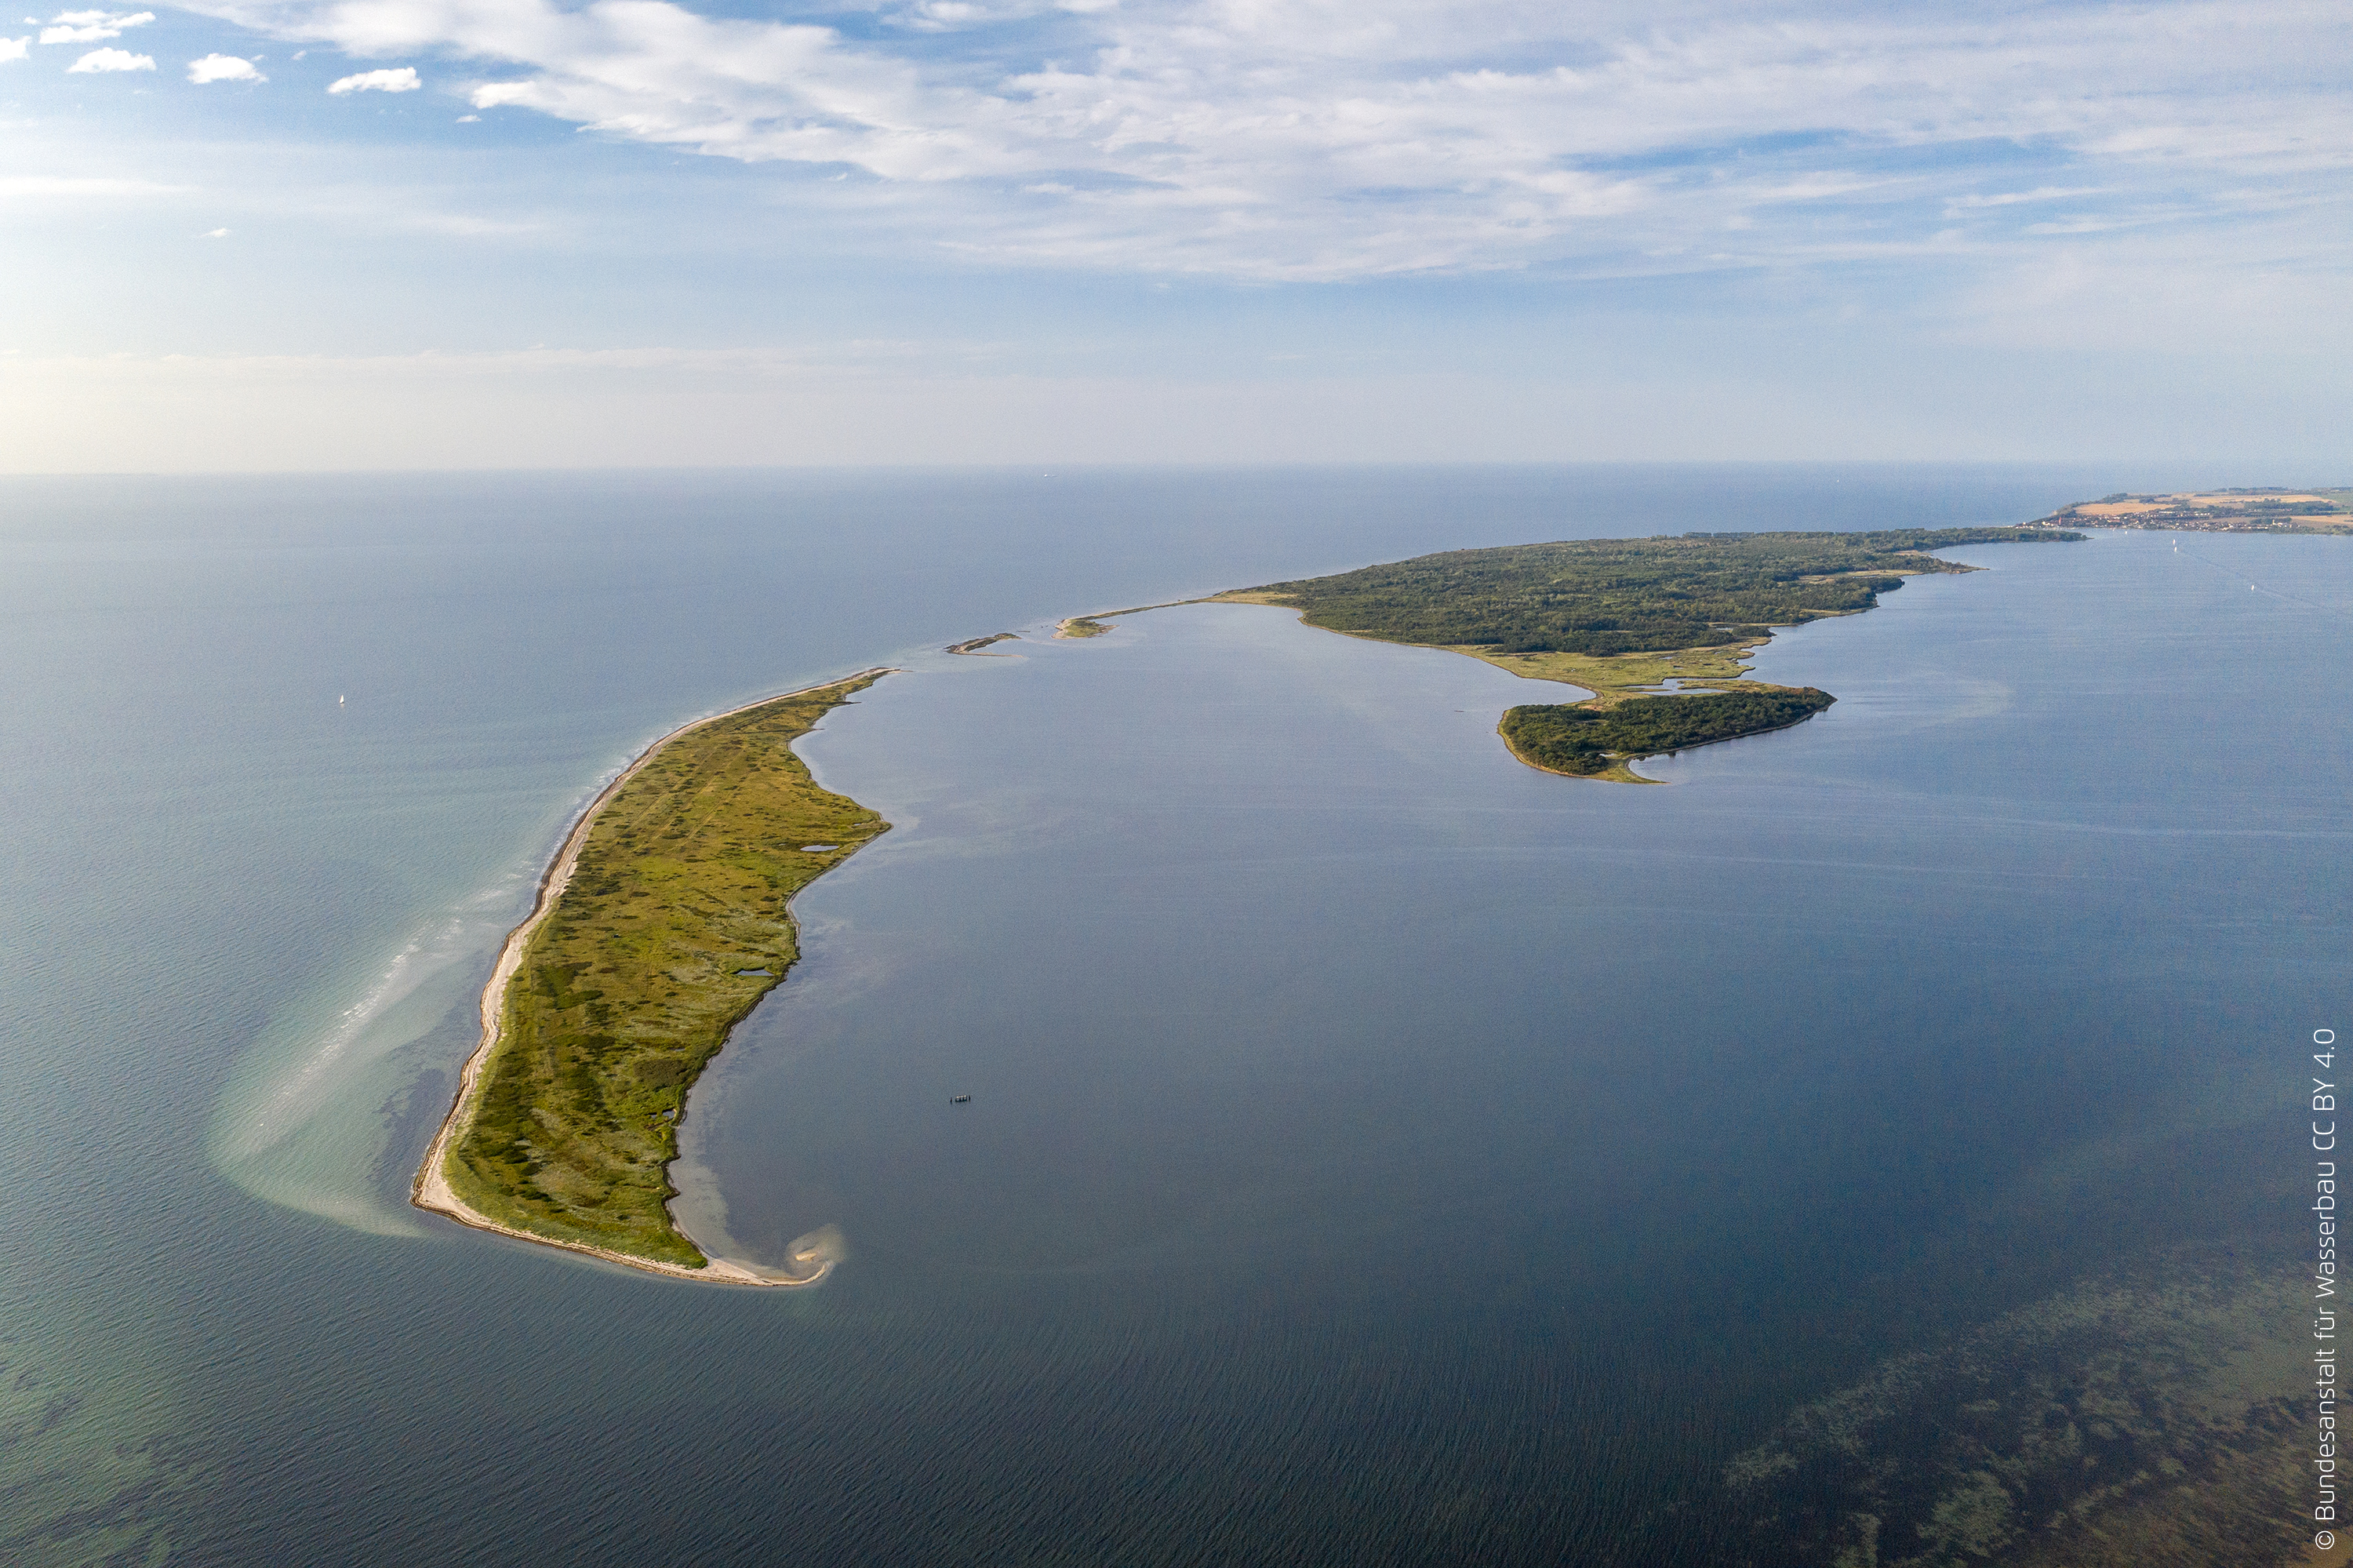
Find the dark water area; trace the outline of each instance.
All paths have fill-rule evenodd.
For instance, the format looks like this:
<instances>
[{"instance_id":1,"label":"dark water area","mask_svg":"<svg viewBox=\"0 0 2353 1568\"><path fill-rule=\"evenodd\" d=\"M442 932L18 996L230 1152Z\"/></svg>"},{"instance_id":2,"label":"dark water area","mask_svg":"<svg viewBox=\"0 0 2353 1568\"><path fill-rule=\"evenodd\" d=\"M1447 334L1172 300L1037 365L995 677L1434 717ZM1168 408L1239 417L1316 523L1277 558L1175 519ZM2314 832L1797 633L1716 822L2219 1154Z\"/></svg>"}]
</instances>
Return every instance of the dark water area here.
<instances>
[{"instance_id":1,"label":"dark water area","mask_svg":"<svg viewBox=\"0 0 2353 1568\"><path fill-rule=\"evenodd\" d=\"M1800 1408L2112 1271L2216 1247L2284 1277L2299 1264L2306 1036L2345 1017L2353 541L2152 535L1954 552L1986 572L1913 580L1873 612L1782 635L1756 673L1841 698L1797 729L1645 764L1662 789L1572 781L1519 767L1493 734L1502 709L1550 693L1461 657L1332 637L1252 606L1160 609L1084 642L1050 640L1057 618L1470 545L1702 529L1941 525L2020 520L2110 490L2277 478L2007 469L1596 469L12 482L0 489L0 1557L26 1562L1717 1562L1741 1529L1718 1477ZM475 993L569 816L644 742L698 714L879 662L903 665L800 746L820 777L898 825L799 899L806 958L699 1085L684 1122L688 1223L754 1260L822 1224L842 1228L849 1261L815 1291L681 1287L409 1216L405 1188L472 1042ZM1001 659L936 652L1002 630Z\"/></svg>"}]
</instances>

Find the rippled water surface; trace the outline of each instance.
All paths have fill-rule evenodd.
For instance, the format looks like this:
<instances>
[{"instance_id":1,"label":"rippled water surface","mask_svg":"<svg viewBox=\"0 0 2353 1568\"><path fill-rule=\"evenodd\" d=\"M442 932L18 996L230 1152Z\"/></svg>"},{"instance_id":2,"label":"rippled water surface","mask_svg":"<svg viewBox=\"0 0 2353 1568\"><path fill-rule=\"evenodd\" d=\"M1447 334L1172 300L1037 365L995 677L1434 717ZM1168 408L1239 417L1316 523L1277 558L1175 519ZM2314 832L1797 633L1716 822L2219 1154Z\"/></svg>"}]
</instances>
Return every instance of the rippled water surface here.
<instances>
[{"instance_id":1,"label":"rippled water surface","mask_svg":"<svg viewBox=\"0 0 2353 1568\"><path fill-rule=\"evenodd\" d=\"M0 489L0 1553L12 1561L754 1562L1701 1561L1721 1544L1713 1478L1799 1406L2113 1267L2192 1245L2286 1249L2302 1033L2343 1016L2353 541L2139 535L1955 552L1987 572L1912 581L1875 612L1783 635L1757 673L1841 699L1802 727L1646 765L1664 789L1559 779L1514 764L1493 734L1503 708L1548 694L1464 658L1329 636L1261 607L1164 609L1081 643L1050 639L1056 618L1466 545L1675 530L2006 522L2158 476L2048 471L1594 469L1284 473L14 482ZM822 1224L842 1228L849 1260L813 1292L686 1287L465 1233L406 1209L406 1181L448 1097L491 956L571 814L645 741L697 714L882 662L903 666L801 745L823 781L881 810L894 831L801 896L805 964L739 1032L690 1104L682 1213L754 1260ZM1003 630L1002 658L945 657L943 643Z\"/></svg>"}]
</instances>

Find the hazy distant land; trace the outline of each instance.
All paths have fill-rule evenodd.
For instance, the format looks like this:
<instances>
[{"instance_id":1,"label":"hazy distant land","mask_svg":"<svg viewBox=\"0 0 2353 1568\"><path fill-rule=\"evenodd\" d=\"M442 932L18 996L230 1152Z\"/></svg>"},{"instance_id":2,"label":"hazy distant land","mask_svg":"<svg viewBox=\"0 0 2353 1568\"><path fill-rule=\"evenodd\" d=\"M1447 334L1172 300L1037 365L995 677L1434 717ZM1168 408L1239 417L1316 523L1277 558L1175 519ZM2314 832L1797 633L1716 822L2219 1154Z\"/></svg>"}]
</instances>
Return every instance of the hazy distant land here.
<instances>
[{"instance_id":1,"label":"hazy distant land","mask_svg":"<svg viewBox=\"0 0 2353 1568\"><path fill-rule=\"evenodd\" d=\"M2290 490L2282 487L2154 494L2113 493L2095 502L2072 503L2040 520L2040 524L2176 531L2306 533L2353 533L2353 489Z\"/></svg>"}]
</instances>

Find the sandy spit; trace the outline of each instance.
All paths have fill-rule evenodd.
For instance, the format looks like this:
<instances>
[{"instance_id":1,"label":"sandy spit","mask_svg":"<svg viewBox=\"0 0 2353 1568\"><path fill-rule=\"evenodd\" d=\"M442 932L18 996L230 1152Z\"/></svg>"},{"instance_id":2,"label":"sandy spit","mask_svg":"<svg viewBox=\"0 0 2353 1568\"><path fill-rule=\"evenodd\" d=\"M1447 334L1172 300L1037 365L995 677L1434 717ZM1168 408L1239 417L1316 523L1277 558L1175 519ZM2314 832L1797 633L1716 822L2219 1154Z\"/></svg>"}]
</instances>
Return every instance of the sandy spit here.
<instances>
[{"instance_id":1,"label":"sandy spit","mask_svg":"<svg viewBox=\"0 0 2353 1568\"><path fill-rule=\"evenodd\" d=\"M567 885L596 818L625 784L671 742L704 726L777 701L900 671L878 666L838 680L769 696L690 722L654 742L606 787L583 812L543 875L533 912L508 936L480 999L480 1043L465 1063L452 1107L427 1152L412 1188L412 1204L478 1229L539 1245L581 1253L634 1268L681 1279L755 1286L816 1285L829 1273L840 1252L828 1229L799 1239L793 1245L792 1261L813 1271L800 1276L762 1270L754 1266L711 1255L706 1268L697 1269L586 1244L546 1237L501 1224L471 1208L452 1190L444 1172L448 1153L471 1118L474 1096L483 1070L497 1044L505 992L530 938L548 916Z\"/></svg>"}]
</instances>

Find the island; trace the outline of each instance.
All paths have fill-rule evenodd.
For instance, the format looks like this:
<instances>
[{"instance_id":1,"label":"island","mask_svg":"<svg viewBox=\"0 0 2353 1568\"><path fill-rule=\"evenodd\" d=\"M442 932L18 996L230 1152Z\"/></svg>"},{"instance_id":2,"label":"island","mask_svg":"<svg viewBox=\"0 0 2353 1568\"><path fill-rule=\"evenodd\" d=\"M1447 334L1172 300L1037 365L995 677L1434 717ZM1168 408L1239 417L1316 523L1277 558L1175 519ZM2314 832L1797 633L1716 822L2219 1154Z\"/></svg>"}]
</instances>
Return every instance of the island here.
<instances>
[{"instance_id":1,"label":"island","mask_svg":"<svg viewBox=\"0 0 2353 1568\"><path fill-rule=\"evenodd\" d=\"M481 1000L481 1039L413 1186L413 1202L470 1225L673 1277L764 1286L811 1285L826 1277L840 1250L829 1227L795 1241L781 1270L707 1256L670 1214L679 1118L691 1086L738 1022L783 980L798 956L792 895L890 828L873 810L819 787L791 747L828 712L892 671L874 668L838 682L764 700L687 725L649 747L586 809L543 875L533 911L505 941Z\"/></svg>"},{"instance_id":2,"label":"island","mask_svg":"<svg viewBox=\"0 0 2353 1568\"><path fill-rule=\"evenodd\" d=\"M1748 659L1778 629L1868 610L1909 576L1978 570L1928 553L1966 545L2083 541L2084 534L2043 524L2017 526L1848 532L1694 533L1673 536L1568 541L1444 552L1330 576L1223 592L1208 600L1294 607L1307 624L1355 636L1462 652L1523 676L1577 685L1594 694L1581 703L1514 706L1504 715L1498 732L1518 759L1548 771L1617 782L1656 783L1630 770L1641 758L1788 727L1831 705L1829 693L1747 680Z\"/></svg>"},{"instance_id":3,"label":"island","mask_svg":"<svg viewBox=\"0 0 2353 1568\"><path fill-rule=\"evenodd\" d=\"M1626 764L1641 758L1763 733L1800 723L1836 702L1818 688L1787 688L1744 682L1739 690L1701 694L1628 698L1609 708L1588 704L1517 705L1506 711L1497 729L1514 755L1533 767L1568 775L1654 783L1630 772Z\"/></svg>"}]
</instances>

